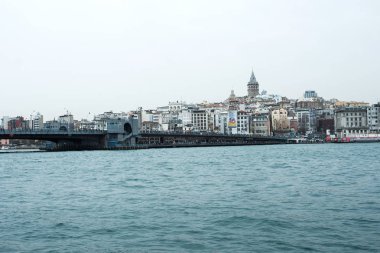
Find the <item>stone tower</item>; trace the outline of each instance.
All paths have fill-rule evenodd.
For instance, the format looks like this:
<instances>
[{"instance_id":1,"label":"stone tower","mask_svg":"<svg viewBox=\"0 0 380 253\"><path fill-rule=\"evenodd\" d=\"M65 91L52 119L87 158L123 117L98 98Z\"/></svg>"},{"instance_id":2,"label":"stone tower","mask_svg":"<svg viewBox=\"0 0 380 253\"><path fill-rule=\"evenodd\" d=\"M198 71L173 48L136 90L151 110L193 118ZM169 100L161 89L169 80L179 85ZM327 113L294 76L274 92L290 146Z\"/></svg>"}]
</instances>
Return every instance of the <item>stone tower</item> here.
<instances>
[{"instance_id":1,"label":"stone tower","mask_svg":"<svg viewBox=\"0 0 380 253\"><path fill-rule=\"evenodd\" d=\"M253 98L259 95L259 84L256 79L253 71L252 71L250 79L247 85L248 91L248 96L249 98Z\"/></svg>"}]
</instances>

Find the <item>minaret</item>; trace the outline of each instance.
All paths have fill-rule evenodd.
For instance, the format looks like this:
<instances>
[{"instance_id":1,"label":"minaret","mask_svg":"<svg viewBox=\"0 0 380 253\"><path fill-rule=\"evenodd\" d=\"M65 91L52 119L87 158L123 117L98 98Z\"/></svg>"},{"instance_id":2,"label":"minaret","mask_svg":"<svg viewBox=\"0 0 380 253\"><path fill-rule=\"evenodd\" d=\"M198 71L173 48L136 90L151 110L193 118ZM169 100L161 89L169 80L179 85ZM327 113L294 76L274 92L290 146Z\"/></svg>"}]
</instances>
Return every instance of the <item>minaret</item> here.
<instances>
[{"instance_id":1,"label":"minaret","mask_svg":"<svg viewBox=\"0 0 380 253\"><path fill-rule=\"evenodd\" d=\"M252 71L250 79L247 85L248 89L248 96L249 98L253 98L259 95L259 84L256 79L253 71Z\"/></svg>"}]
</instances>

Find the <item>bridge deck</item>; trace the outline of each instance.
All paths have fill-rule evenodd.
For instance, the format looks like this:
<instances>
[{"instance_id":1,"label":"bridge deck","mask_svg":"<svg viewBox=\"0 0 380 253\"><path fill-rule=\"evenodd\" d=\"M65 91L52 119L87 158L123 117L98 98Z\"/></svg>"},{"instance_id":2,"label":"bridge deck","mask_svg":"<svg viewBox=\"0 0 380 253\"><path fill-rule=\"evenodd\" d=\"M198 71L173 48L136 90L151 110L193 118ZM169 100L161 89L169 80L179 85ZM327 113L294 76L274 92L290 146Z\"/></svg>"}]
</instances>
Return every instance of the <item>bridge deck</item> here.
<instances>
[{"instance_id":1,"label":"bridge deck","mask_svg":"<svg viewBox=\"0 0 380 253\"><path fill-rule=\"evenodd\" d=\"M141 131L137 136L130 136L126 140L123 132L119 135L105 131L88 130L72 131L66 131L48 130L44 129L42 130L0 130L0 139L26 139L50 141L55 143L59 146L64 146L65 149L102 149L132 147L144 147L149 148L160 147L213 146L242 145L277 144L281 144L288 143L288 138L266 136L244 135L235 134L231 135L221 134L209 132L163 132L159 131L147 132Z\"/></svg>"}]
</instances>

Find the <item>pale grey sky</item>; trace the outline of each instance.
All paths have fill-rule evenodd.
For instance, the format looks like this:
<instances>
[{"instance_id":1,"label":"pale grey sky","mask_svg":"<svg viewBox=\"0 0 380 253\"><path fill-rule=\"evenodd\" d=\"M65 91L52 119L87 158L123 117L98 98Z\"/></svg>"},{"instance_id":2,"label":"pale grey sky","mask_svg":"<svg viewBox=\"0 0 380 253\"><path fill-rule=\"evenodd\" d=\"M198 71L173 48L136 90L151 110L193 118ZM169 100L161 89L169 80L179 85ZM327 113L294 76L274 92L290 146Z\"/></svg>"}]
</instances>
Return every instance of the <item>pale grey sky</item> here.
<instances>
[{"instance_id":1,"label":"pale grey sky","mask_svg":"<svg viewBox=\"0 0 380 253\"><path fill-rule=\"evenodd\" d=\"M246 95L246 87L252 67L262 90L293 98L301 97L305 89L315 89L322 97L364 101L374 103L380 100L379 70L380 66L380 1L374 0L313 0L246 0L190 0L186 1L170 0L113 0L101 1L68 0L62 1L0 0L0 116L30 115L33 111L40 111L47 119L64 113L66 108L78 118L108 110L119 111L129 111L141 106L146 109L166 104L170 101L181 100L189 102L222 101L229 95L231 88L238 95Z\"/></svg>"}]
</instances>

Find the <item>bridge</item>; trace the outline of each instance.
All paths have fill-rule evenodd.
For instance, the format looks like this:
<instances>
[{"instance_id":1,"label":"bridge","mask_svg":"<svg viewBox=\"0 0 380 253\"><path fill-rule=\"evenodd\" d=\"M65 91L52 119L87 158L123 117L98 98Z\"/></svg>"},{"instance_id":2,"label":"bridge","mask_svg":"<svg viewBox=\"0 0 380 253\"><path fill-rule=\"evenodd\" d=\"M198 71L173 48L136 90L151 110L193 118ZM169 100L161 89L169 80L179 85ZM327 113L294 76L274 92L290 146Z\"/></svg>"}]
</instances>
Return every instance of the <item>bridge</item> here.
<instances>
[{"instance_id":1,"label":"bridge","mask_svg":"<svg viewBox=\"0 0 380 253\"><path fill-rule=\"evenodd\" d=\"M0 130L0 139L23 139L49 141L53 144L46 148L49 150L90 150L115 149L161 148L182 147L217 146L257 145L270 144L283 144L288 143L288 138L233 134L233 135L220 134L211 132L188 132L138 131L123 123L120 127L105 131L99 130L80 130L76 131L64 130L50 130L46 129L40 130Z\"/></svg>"},{"instance_id":2,"label":"bridge","mask_svg":"<svg viewBox=\"0 0 380 253\"><path fill-rule=\"evenodd\" d=\"M21 139L36 140L49 141L55 144L55 148L62 150L82 150L87 149L91 150L98 149L103 149L106 145L107 131L91 130L68 131L43 129L41 130L0 130L0 139Z\"/></svg>"}]
</instances>

